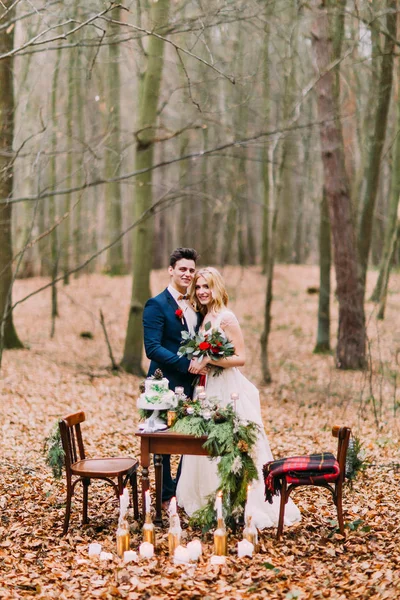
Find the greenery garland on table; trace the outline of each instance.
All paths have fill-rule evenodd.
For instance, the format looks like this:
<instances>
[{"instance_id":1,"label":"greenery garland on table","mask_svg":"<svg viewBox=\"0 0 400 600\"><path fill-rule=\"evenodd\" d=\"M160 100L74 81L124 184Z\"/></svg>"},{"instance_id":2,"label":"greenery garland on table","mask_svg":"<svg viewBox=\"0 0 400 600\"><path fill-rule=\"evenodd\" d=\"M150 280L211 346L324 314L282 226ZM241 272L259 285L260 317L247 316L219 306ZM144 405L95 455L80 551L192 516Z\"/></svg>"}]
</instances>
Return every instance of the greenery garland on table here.
<instances>
[{"instance_id":1,"label":"greenery garland on table","mask_svg":"<svg viewBox=\"0 0 400 600\"><path fill-rule=\"evenodd\" d=\"M207 409L197 401L180 400L177 409L177 421L171 429L173 431L198 437L205 435L209 437L203 446L212 458L219 457L219 461L217 466L220 484L216 492L208 496L206 506L195 512L190 520L192 524L206 530L212 528L216 522L215 499L217 492L221 492L225 519L227 526L234 526L238 518L243 514L249 484L258 478L257 468L252 457L252 451L256 443L259 431L259 426L253 422L241 420L235 412L232 405L223 408L218 406L216 399L211 398L206 401Z\"/></svg>"}]
</instances>

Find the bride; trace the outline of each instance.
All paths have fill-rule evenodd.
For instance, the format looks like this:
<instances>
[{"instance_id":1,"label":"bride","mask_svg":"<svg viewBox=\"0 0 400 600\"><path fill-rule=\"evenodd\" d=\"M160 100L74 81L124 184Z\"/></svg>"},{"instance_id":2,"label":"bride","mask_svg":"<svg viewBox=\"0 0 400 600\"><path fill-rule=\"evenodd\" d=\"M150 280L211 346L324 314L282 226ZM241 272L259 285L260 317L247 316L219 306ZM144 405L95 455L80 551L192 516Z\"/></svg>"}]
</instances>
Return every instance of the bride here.
<instances>
[{"instance_id":1,"label":"bride","mask_svg":"<svg viewBox=\"0 0 400 600\"><path fill-rule=\"evenodd\" d=\"M234 313L227 309L228 297L221 274L214 267L207 267L199 270L194 277L190 298L193 305L204 317L201 328L204 332L206 324L210 323L212 329L220 329L235 347L235 355L215 361L204 357L200 363L197 359L192 359L189 371L194 374L204 373L204 368L208 363L209 369L206 385L207 397L217 397L219 404L225 406L231 402L231 393L236 392L240 397L236 402L236 411L241 418L257 423L260 427L260 433L254 449L253 458L258 470L258 480L252 483L252 490L248 503L256 527L260 529L276 526L278 522L280 498L276 495L272 505L265 501L262 468L265 463L274 459L263 427L258 389L237 369L245 364L245 346L240 326ZM217 490L219 483L217 468L217 461L204 456L194 456L184 455L182 462L182 468L176 491L178 503L189 516L207 504L207 496ZM290 499L285 509L285 524L290 525L301 520L300 511ZM216 365L224 368L222 374L212 377L212 365Z\"/></svg>"}]
</instances>

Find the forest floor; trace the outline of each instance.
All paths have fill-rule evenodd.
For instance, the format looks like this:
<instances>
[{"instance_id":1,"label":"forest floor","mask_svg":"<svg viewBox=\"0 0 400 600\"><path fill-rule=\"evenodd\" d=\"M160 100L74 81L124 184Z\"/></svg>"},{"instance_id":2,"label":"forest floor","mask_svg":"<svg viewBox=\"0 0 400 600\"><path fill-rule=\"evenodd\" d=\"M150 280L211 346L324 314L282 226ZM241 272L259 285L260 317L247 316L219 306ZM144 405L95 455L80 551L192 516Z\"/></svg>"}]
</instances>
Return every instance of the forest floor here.
<instances>
[{"instance_id":1,"label":"forest floor","mask_svg":"<svg viewBox=\"0 0 400 600\"><path fill-rule=\"evenodd\" d=\"M262 531L260 552L252 558L237 559L235 538L231 536L229 544L230 555L225 567L210 566L211 535L203 537L204 554L197 567L175 567L168 558L166 532L158 532L158 545L154 560L124 566L117 558L106 563L88 559L88 543L98 541L106 552L114 552L118 509L108 487L100 483L90 485L89 506L90 525L80 526L80 495L75 499L68 536L61 537L66 495L64 480L54 480L44 458L42 443L59 417L82 408L87 415L84 430L88 455L138 455L138 441L134 434L138 421L136 406L139 379L123 373L111 375L106 345L99 321L99 309L103 310L113 350L118 360L122 355L130 296L130 277L112 278L99 275L82 276L59 290L59 312L54 339L50 339L50 290L34 296L15 309L15 321L19 335L30 349L4 352L0 383L0 421L2 438L0 466L0 598L76 599L113 598L141 599L184 598L232 599L249 598L351 598L396 598L400 596L400 547L399 542L400 492L400 432L397 411L400 405L399 379L400 327L400 274L392 275L385 321L376 321L374 304L367 302L370 369L364 372L345 372L335 369L333 355L313 355L316 334L318 295L307 294L307 288L318 286L318 268L311 266L276 266L270 356L273 384L262 386L258 344L262 325L265 280L258 269L225 268L232 307L242 324L248 350L248 362L244 372L260 389L264 423L275 457L336 448L331 433L332 424L350 425L363 444L369 466L344 494L346 539L337 534L335 510L327 491L302 490L294 496L303 516L302 523L286 529L280 542L275 541L275 529ZM14 301L36 290L45 280L39 278L15 282ZM152 274L152 288L156 294L168 282L165 271ZM132 548L137 550L141 539L140 526L132 522ZM332 301L332 342L334 346L337 326L337 300ZM185 528L187 541L202 533ZM377 273L369 273L370 292ZM84 331L93 333L93 339L79 337Z\"/></svg>"}]
</instances>

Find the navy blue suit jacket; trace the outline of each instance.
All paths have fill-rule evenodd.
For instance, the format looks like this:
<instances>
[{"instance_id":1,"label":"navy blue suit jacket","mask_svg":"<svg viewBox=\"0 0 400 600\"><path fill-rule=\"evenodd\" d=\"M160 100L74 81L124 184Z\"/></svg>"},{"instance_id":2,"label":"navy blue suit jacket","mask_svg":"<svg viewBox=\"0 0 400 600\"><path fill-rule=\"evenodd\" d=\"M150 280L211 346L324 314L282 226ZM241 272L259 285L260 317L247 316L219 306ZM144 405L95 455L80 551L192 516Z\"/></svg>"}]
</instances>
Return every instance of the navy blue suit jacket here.
<instances>
[{"instance_id":1,"label":"navy blue suit jacket","mask_svg":"<svg viewBox=\"0 0 400 600\"><path fill-rule=\"evenodd\" d=\"M176 316L175 311L180 307L166 288L163 292L147 301L143 313L144 342L146 354L151 361L148 376L152 375L157 368L161 369L164 375L169 381L169 386L172 390L177 386L184 386L186 396L192 396L192 384L195 376L188 372L189 360L185 357L180 357L176 354L180 346L182 329L188 331L187 323ZM199 326L202 318L199 312L197 326Z\"/></svg>"}]
</instances>

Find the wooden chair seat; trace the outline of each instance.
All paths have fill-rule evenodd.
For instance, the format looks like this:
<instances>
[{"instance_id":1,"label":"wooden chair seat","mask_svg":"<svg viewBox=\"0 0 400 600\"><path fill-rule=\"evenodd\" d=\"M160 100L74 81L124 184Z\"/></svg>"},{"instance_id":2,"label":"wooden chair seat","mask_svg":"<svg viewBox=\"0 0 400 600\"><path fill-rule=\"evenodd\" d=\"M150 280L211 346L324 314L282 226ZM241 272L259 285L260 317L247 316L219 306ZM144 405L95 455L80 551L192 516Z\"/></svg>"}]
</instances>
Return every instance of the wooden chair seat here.
<instances>
[{"instance_id":1,"label":"wooden chair seat","mask_svg":"<svg viewBox=\"0 0 400 600\"><path fill-rule=\"evenodd\" d=\"M132 490L134 513L135 519L139 518L137 482L137 475L138 461L130 457L117 457L86 459L80 424L85 421L85 415L82 410L62 418L59 422L60 433L65 457L65 465L67 485L67 496L63 535L68 531L71 509L71 502L75 487L77 483L82 483L83 489L83 524L88 523L88 489L91 479L103 480L112 485L117 498L122 495L125 486L129 480Z\"/></svg>"},{"instance_id":2,"label":"wooden chair seat","mask_svg":"<svg viewBox=\"0 0 400 600\"><path fill-rule=\"evenodd\" d=\"M71 470L72 474L92 478L98 477L100 475L107 477L116 477L119 475L125 475L132 470L138 468L138 461L129 457L116 457L114 458L98 458L81 460L71 465Z\"/></svg>"}]
</instances>

